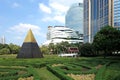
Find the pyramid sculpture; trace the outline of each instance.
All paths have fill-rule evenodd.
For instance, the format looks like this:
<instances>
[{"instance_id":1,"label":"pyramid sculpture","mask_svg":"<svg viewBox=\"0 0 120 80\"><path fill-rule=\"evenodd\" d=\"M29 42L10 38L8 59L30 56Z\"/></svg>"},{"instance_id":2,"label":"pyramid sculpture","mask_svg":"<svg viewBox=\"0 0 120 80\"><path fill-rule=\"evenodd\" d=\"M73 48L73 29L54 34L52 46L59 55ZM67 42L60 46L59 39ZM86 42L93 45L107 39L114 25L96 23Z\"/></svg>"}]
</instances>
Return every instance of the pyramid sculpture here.
<instances>
[{"instance_id":1,"label":"pyramid sculpture","mask_svg":"<svg viewBox=\"0 0 120 80\"><path fill-rule=\"evenodd\" d=\"M37 43L35 39L31 29L28 31L28 33L21 48L19 54L18 52L17 58L42 58L43 56Z\"/></svg>"}]
</instances>

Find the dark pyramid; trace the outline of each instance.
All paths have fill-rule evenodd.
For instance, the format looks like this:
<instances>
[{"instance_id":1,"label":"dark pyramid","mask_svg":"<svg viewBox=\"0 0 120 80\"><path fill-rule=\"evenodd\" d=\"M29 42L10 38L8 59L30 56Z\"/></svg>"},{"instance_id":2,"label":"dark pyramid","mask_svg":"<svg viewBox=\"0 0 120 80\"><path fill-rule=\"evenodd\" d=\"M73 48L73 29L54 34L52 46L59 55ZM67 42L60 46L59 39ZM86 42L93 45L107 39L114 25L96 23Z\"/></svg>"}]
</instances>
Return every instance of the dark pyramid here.
<instances>
[{"instance_id":1,"label":"dark pyramid","mask_svg":"<svg viewBox=\"0 0 120 80\"><path fill-rule=\"evenodd\" d=\"M17 58L42 58L43 56L37 43L31 30L31 28L28 32L28 33L21 48L19 54L18 52Z\"/></svg>"}]
</instances>

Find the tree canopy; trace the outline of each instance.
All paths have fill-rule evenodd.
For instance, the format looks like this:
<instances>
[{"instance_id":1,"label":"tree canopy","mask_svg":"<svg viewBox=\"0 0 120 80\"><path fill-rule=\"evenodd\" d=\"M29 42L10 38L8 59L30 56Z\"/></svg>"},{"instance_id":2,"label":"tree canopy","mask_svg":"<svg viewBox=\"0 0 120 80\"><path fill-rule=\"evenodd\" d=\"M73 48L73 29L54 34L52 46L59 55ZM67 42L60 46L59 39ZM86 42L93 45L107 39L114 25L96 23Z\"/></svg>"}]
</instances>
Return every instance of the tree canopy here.
<instances>
[{"instance_id":1,"label":"tree canopy","mask_svg":"<svg viewBox=\"0 0 120 80\"><path fill-rule=\"evenodd\" d=\"M114 28L110 26L106 26L104 27L99 31L98 32L95 36L93 42L94 47L95 45L96 50L103 50L105 55L105 57L108 53L111 54L112 52L119 51L120 49L120 48L118 48L120 44L120 31L115 28Z\"/></svg>"},{"instance_id":2,"label":"tree canopy","mask_svg":"<svg viewBox=\"0 0 120 80\"><path fill-rule=\"evenodd\" d=\"M11 44L0 44L0 54L17 54L19 52L20 46L10 43Z\"/></svg>"}]
</instances>

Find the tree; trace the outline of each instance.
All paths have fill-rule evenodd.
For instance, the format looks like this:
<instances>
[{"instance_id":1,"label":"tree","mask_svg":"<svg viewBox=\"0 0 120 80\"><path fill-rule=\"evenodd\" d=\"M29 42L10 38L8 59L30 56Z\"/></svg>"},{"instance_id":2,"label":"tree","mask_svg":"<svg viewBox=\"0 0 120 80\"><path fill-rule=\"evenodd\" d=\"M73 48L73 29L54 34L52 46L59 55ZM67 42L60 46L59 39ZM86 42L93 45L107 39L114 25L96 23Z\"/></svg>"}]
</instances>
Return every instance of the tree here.
<instances>
[{"instance_id":1,"label":"tree","mask_svg":"<svg viewBox=\"0 0 120 80\"><path fill-rule=\"evenodd\" d=\"M61 47L61 51L64 53L66 53L68 49L68 47L72 47L70 46L72 45L67 42L62 42L60 43Z\"/></svg>"},{"instance_id":2,"label":"tree","mask_svg":"<svg viewBox=\"0 0 120 80\"><path fill-rule=\"evenodd\" d=\"M71 44L67 42L60 42L62 43L59 43L55 44L51 43L48 45L49 53L50 51L53 55L54 54L67 53L68 51L68 47L78 47L80 45L78 44L82 45L80 44L82 43Z\"/></svg>"},{"instance_id":3,"label":"tree","mask_svg":"<svg viewBox=\"0 0 120 80\"><path fill-rule=\"evenodd\" d=\"M0 54L17 54L19 52L20 48L20 46L10 43L9 45L7 44L0 44Z\"/></svg>"},{"instance_id":4,"label":"tree","mask_svg":"<svg viewBox=\"0 0 120 80\"><path fill-rule=\"evenodd\" d=\"M20 46L10 43L9 45L10 53L13 54L17 54L19 52L20 48Z\"/></svg>"},{"instance_id":5,"label":"tree","mask_svg":"<svg viewBox=\"0 0 120 80\"><path fill-rule=\"evenodd\" d=\"M119 42L120 44L119 39L120 41L119 37L120 38L119 34L120 35L119 31L116 29L110 26L106 26L104 27L98 32L97 33L94 37L93 44L96 49L96 50L100 51L103 50L104 52L104 56L105 58L108 54L112 54L113 51L117 50L117 47L119 47L118 44Z\"/></svg>"},{"instance_id":6,"label":"tree","mask_svg":"<svg viewBox=\"0 0 120 80\"><path fill-rule=\"evenodd\" d=\"M55 46L55 53L58 54L62 52L62 47L61 43L57 43Z\"/></svg>"},{"instance_id":7,"label":"tree","mask_svg":"<svg viewBox=\"0 0 120 80\"><path fill-rule=\"evenodd\" d=\"M0 49L5 48L9 48L9 45L7 44L0 44Z\"/></svg>"},{"instance_id":8,"label":"tree","mask_svg":"<svg viewBox=\"0 0 120 80\"><path fill-rule=\"evenodd\" d=\"M49 52L48 46L43 45L43 46L40 47L42 53L44 54L48 54Z\"/></svg>"},{"instance_id":9,"label":"tree","mask_svg":"<svg viewBox=\"0 0 120 80\"><path fill-rule=\"evenodd\" d=\"M0 52L1 56L3 54L9 54L10 52L11 51L7 48L2 48L1 50L0 48Z\"/></svg>"},{"instance_id":10,"label":"tree","mask_svg":"<svg viewBox=\"0 0 120 80\"><path fill-rule=\"evenodd\" d=\"M54 47L55 47L54 43L50 43L48 46L50 53L48 54L54 54L55 52Z\"/></svg>"},{"instance_id":11,"label":"tree","mask_svg":"<svg viewBox=\"0 0 120 80\"><path fill-rule=\"evenodd\" d=\"M10 52L8 44L0 44L0 54L9 54Z\"/></svg>"},{"instance_id":12,"label":"tree","mask_svg":"<svg viewBox=\"0 0 120 80\"><path fill-rule=\"evenodd\" d=\"M80 47L80 51L79 49L81 56L95 56L94 52L94 48L93 48L92 44L88 43L84 43L86 44L82 44Z\"/></svg>"}]
</instances>

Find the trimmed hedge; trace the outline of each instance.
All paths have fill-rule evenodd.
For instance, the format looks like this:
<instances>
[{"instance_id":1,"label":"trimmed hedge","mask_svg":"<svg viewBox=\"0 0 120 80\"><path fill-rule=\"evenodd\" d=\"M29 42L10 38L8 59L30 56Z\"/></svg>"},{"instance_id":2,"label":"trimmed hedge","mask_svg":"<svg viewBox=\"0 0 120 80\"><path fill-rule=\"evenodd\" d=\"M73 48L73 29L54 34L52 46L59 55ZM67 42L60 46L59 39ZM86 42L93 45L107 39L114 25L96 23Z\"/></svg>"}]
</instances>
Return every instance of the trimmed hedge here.
<instances>
[{"instance_id":1,"label":"trimmed hedge","mask_svg":"<svg viewBox=\"0 0 120 80\"><path fill-rule=\"evenodd\" d=\"M104 80L104 78L105 74L104 74L107 66L112 62L108 62L108 63L102 66L97 72L95 78L95 80Z\"/></svg>"},{"instance_id":2,"label":"trimmed hedge","mask_svg":"<svg viewBox=\"0 0 120 80\"><path fill-rule=\"evenodd\" d=\"M40 68L46 66L47 63L37 63L30 65L33 66L35 68Z\"/></svg>"},{"instance_id":3,"label":"trimmed hedge","mask_svg":"<svg viewBox=\"0 0 120 80\"><path fill-rule=\"evenodd\" d=\"M28 73L32 74L30 75L34 77L34 80L40 80L40 78L36 71L35 70L32 66L29 66L28 69Z\"/></svg>"},{"instance_id":4,"label":"trimmed hedge","mask_svg":"<svg viewBox=\"0 0 120 80\"><path fill-rule=\"evenodd\" d=\"M47 69L52 72L52 73L58 77L62 80L75 80L67 76L63 73L55 68L54 68L49 65L47 65Z\"/></svg>"},{"instance_id":5,"label":"trimmed hedge","mask_svg":"<svg viewBox=\"0 0 120 80\"><path fill-rule=\"evenodd\" d=\"M32 75L28 73L29 74L20 75L12 76L8 76L0 77L0 80L16 80L21 77L30 77Z\"/></svg>"},{"instance_id":6,"label":"trimmed hedge","mask_svg":"<svg viewBox=\"0 0 120 80\"><path fill-rule=\"evenodd\" d=\"M30 72L29 74L27 68L13 68L10 66L6 66L1 68L0 67L0 71L3 72L3 75L1 72L0 76L0 80L16 80L20 77L27 77L31 76ZM21 71L25 71L25 73L21 74L18 73ZM4 72L5 72L6 73L4 73Z\"/></svg>"}]
</instances>

